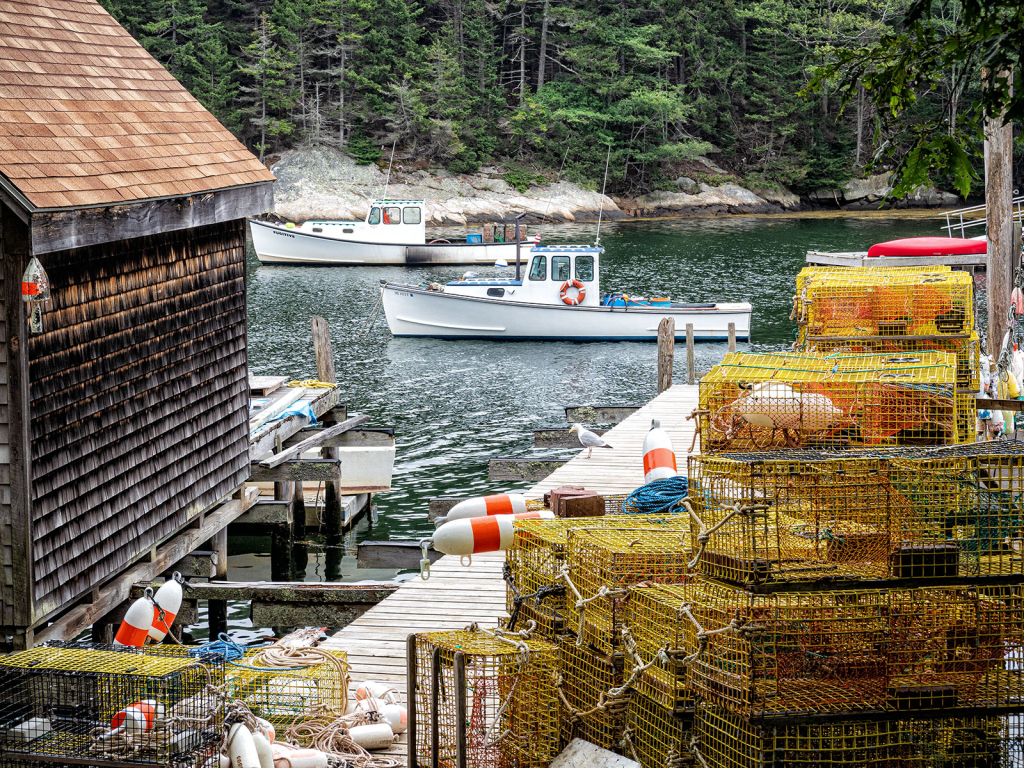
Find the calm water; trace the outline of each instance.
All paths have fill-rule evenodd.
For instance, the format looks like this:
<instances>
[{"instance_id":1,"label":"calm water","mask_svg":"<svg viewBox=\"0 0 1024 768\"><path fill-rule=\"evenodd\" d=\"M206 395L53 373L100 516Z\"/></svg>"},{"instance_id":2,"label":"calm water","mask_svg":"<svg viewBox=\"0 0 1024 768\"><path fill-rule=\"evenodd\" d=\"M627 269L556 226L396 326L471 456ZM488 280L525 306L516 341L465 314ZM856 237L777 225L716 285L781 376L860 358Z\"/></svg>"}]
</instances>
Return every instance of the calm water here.
<instances>
[{"instance_id":1,"label":"calm water","mask_svg":"<svg viewBox=\"0 0 1024 768\"><path fill-rule=\"evenodd\" d=\"M322 539L307 549L306 580L390 579L395 571L357 571L354 546L363 539L414 538L428 533L427 498L440 495L472 495L510 489L509 484L487 482L489 457L532 454L532 429L565 425L562 407L569 404L642 404L656 394L656 345L624 342L587 344L392 339L382 315L367 332L367 318L377 299L379 279L421 283L454 279L469 268L422 267L263 267L250 250L248 277L250 371L255 375L287 374L299 378L316 377L310 333L310 316L325 316L331 327L338 379L350 411L371 414L373 425L395 427L397 448L392 492L376 496L378 520L372 527L365 519L336 546L325 546ZM601 238L604 248L601 289L695 301L747 300L753 304L752 343L741 348L776 350L789 346L796 334L789 317L795 279L809 249L840 251L865 250L873 243L901 237L942 234L934 218L818 217L744 217L603 224ZM235 538L230 541L229 577L236 580L270 579L269 539ZM594 224L541 227L545 243L593 242ZM707 370L726 352L723 343L697 346L697 368ZM249 627L241 605L233 613L233 630ZM292 578L303 578L301 560ZM499 269L472 268L484 275Z\"/></svg>"}]
</instances>

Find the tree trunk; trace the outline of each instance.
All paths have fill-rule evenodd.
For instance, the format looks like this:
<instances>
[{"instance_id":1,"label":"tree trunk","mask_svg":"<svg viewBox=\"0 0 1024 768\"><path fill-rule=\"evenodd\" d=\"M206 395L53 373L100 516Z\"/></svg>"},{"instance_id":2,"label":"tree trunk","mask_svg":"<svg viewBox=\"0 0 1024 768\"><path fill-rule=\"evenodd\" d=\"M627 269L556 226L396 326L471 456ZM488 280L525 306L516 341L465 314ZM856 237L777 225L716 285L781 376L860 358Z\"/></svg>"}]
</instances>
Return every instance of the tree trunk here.
<instances>
[{"instance_id":1,"label":"tree trunk","mask_svg":"<svg viewBox=\"0 0 1024 768\"><path fill-rule=\"evenodd\" d=\"M863 83L858 83L858 90L857 119L856 143L857 142L855 158L855 164L858 168L862 165L861 158L863 131L864 98L865 92Z\"/></svg>"},{"instance_id":2,"label":"tree trunk","mask_svg":"<svg viewBox=\"0 0 1024 768\"><path fill-rule=\"evenodd\" d=\"M537 91L539 92L544 84L546 67L546 48L547 44L549 0L544 0L538 59Z\"/></svg>"},{"instance_id":3,"label":"tree trunk","mask_svg":"<svg viewBox=\"0 0 1024 768\"><path fill-rule=\"evenodd\" d=\"M525 14L526 2L521 2L520 25L520 46L519 99L519 107L523 108L525 104L526 76L525 62L526 46L525 21Z\"/></svg>"}]
</instances>

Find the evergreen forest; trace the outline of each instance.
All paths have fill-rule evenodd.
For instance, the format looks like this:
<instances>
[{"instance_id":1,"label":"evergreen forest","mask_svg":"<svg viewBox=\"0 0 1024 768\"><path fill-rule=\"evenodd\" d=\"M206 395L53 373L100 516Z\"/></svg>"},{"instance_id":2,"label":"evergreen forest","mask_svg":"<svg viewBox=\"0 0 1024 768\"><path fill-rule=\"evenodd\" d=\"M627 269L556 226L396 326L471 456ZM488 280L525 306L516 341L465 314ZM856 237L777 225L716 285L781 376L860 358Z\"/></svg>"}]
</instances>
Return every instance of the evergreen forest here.
<instances>
[{"instance_id":1,"label":"evergreen forest","mask_svg":"<svg viewBox=\"0 0 1024 768\"><path fill-rule=\"evenodd\" d=\"M888 126L860 85L843 92L826 76L811 90L807 83L847 53L895 32L910 0L237 0L101 0L111 13L237 136L263 158L295 145L332 145L367 163L379 160L395 144L404 157L455 172L468 172L498 160L528 181L539 173L596 186L609 166L608 191L630 196L671 185L685 163L708 153L735 172L737 182L756 188L783 184L800 193L837 186L863 171L880 150L900 143L916 119L956 121L957 105L976 85L965 64L935 75L936 84L910 108L910 127ZM955 29L960 22L960 0L933 1L933 23Z\"/></svg>"}]
</instances>

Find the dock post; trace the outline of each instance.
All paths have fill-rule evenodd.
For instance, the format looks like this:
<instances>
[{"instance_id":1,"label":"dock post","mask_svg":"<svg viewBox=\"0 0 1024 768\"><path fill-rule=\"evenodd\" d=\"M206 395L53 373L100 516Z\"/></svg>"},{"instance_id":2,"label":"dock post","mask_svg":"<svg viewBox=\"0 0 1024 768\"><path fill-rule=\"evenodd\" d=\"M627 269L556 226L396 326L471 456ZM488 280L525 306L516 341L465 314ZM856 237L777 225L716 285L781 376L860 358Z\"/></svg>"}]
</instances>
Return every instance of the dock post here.
<instances>
[{"instance_id":1,"label":"dock post","mask_svg":"<svg viewBox=\"0 0 1024 768\"><path fill-rule=\"evenodd\" d=\"M417 676L418 672L417 665L417 649L416 645L417 639L415 634L408 634L407 639L407 691L406 695L407 715L407 768L417 768Z\"/></svg>"},{"instance_id":2,"label":"dock post","mask_svg":"<svg viewBox=\"0 0 1024 768\"><path fill-rule=\"evenodd\" d=\"M1012 208L1013 186L1013 126L1004 113L997 115L986 115L984 151L985 171L985 188L988 244L987 267L988 327L986 353L994 359L1000 354L1000 346L1008 327L1008 315L1013 282L1013 267L1020 258L1020 251L1013 252L1013 229L1021 226L1013 221Z\"/></svg>"},{"instance_id":3,"label":"dock post","mask_svg":"<svg viewBox=\"0 0 1024 768\"><path fill-rule=\"evenodd\" d=\"M430 692L431 702L430 720L431 732L430 752L431 756L431 768L440 768L440 750L439 746L440 736L439 710L441 677L441 648L434 648L431 659L431 688Z\"/></svg>"},{"instance_id":4,"label":"dock post","mask_svg":"<svg viewBox=\"0 0 1024 768\"><path fill-rule=\"evenodd\" d=\"M672 387L675 334L675 320L671 317L666 317L661 320L658 327L658 395Z\"/></svg>"},{"instance_id":5,"label":"dock post","mask_svg":"<svg viewBox=\"0 0 1024 768\"><path fill-rule=\"evenodd\" d=\"M322 381L336 384L336 378L329 327L326 321L320 317L312 317L312 332L318 377ZM326 481L324 492L324 521L327 536L340 536L342 524L341 493L337 483ZM320 450L324 459L341 458L338 449L325 447ZM331 425L337 422L330 411L323 418L324 425Z\"/></svg>"},{"instance_id":6,"label":"dock post","mask_svg":"<svg viewBox=\"0 0 1024 768\"><path fill-rule=\"evenodd\" d=\"M687 377L687 384L691 386L695 385L696 381L695 356L694 349L694 331L692 323L686 323L686 355Z\"/></svg>"},{"instance_id":7,"label":"dock post","mask_svg":"<svg viewBox=\"0 0 1024 768\"><path fill-rule=\"evenodd\" d=\"M732 353L736 351L737 348L736 343L736 326L734 322L730 322L727 327L728 329L728 352Z\"/></svg>"},{"instance_id":8,"label":"dock post","mask_svg":"<svg viewBox=\"0 0 1024 768\"><path fill-rule=\"evenodd\" d=\"M456 768L467 768L466 710L467 697L466 682L466 663L464 654L460 651L455 653L454 660L455 703L457 728L456 741Z\"/></svg>"},{"instance_id":9,"label":"dock post","mask_svg":"<svg viewBox=\"0 0 1024 768\"><path fill-rule=\"evenodd\" d=\"M227 581L228 560L227 551L227 527L225 526L211 538L206 548L212 550L216 556L215 575L212 580L221 581ZM219 600L208 600L208 609L209 639L214 641L222 632L227 633L227 601Z\"/></svg>"}]
</instances>

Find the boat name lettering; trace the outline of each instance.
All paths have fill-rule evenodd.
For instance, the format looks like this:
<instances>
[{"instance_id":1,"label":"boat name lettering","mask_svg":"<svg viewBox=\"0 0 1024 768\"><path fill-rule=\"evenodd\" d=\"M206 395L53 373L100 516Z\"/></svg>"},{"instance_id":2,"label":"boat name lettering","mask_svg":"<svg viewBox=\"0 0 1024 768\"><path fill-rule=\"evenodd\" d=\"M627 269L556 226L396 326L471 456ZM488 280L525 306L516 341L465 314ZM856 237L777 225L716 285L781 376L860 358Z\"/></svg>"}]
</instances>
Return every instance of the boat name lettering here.
<instances>
[{"instance_id":1,"label":"boat name lettering","mask_svg":"<svg viewBox=\"0 0 1024 768\"><path fill-rule=\"evenodd\" d=\"M393 292L397 295L402 296L414 297L414 294L410 292L397 291L397 290Z\"/></svg>"},{"instance_id":2,"label":"boat name lettering","mask_svg":"<svg viewBox=\"0 0 1024 768\"><path fill-rule=\"evenodd\" d=\"M294 235L289 233L274 230L274 234L277 235L288 237L294 239L295 237Z\"/></svg>"}]
</instances>

